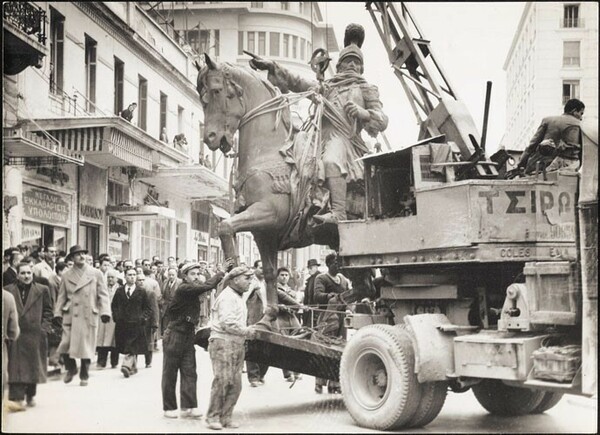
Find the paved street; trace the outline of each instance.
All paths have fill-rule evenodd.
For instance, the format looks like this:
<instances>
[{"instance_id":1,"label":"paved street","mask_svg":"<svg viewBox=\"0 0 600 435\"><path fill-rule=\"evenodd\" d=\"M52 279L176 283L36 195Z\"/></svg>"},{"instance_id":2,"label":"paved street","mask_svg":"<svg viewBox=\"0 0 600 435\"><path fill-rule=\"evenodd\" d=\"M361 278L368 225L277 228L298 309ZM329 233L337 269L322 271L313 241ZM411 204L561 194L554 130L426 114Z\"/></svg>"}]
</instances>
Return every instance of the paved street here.
<instances>
[{"instance_id":1,"label":"paved street","mask_svg":"<svg viewBox=\"0 0 600 435\"><path fill-rule=\"evenodd\" d=\"M151 369L141 368L138 374L125 380L118 369L92 370L89 387L80 387L77 379L67 386L60 380L52 380L38 387L37 406L26 411L5 416L3 422L3 432L149 432L156 433L183 432L211 432L205 427L204 420L199 421L179 419L171 420L163 418L160 388L162 353L156 352ZM341 397L328 395L316 396L313 391L314 378L306 376L290 389L290 384L284 381L280 369L270 369L264 387L250 388L244 375L244 388L234 416L241 422L240 432L311 432L320 433L375 432L356 426L346 411ZM450 393L441 414L426 428L411 431L416 433L449 432L597 433L597 401L568 395L554 408L545 414L516 419L494 417L487 414L475 399L471 392L463 394ZM212 372L207 352L198 347L197 358L199 369L199 404L203 414L207 408ZM139 360L143 368L143 356Z\"/></svg>"}]
</instances>

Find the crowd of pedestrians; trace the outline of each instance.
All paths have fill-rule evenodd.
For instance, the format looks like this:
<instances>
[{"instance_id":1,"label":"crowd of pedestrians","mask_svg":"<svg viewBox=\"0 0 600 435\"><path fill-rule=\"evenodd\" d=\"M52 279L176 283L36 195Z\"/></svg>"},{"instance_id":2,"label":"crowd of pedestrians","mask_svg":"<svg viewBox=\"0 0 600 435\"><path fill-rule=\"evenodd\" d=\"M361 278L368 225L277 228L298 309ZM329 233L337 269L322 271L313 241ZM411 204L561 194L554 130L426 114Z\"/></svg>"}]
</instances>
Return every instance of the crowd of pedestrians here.
<instances>
[{"instance_id":1,"label":"crowd of pedestrians","mask_svg":"<svg viewBox=\"0 0 600 435\"><path fill-rule=\"evenodd\" d=\"M66 254L51 246L32 250L21 246L4 251L3 274L3 407L10 412L23 411L36 405L37 384L45 382L49 375L64 373L63 382L70 383L78 374L80 386L88 386L90 369L120 368L121 376L126 379L138 373L138 356L144 355L145 368L152 368L152 356L158 349L158 340L162 340L163 361L161 386L164 417L169 418L200 418L196 389L197 379L194 341L196 328L210 324L211 332L208 349L214 374L206 423L210 429L234 428L239 426L232 418L233 409L241 393L245 340L256 336L252 325L260 322L267 310L267 293L261 261L255 262L252 268L243 265L234 268L233 260L210 267L206 262L178 261L171 256L164 262L159 258L116 261L105 253L94 259L83 246L75 245ZM347 288L347 280L337 272L335 254L326 258L328 272L319 274L319 261L310 259L304 274L294 268L281 267L277 272L277 299L280 308L275 327L283 334L293 335L304 328L317 330L327 325L326 307L333 297ZM251 388L264 385L268 365L246 362L247 376ZM292 383L302 378L301 374L283 370L284 379ZM344 335L340 329L328 328L326 334L338 336ZM315 392L320 393L327 381L318 379ZM339 392L339 385L330 384L329 392ZM178 410L176 387L178 376L180 385Z\"/></svg>"}]
</instances>

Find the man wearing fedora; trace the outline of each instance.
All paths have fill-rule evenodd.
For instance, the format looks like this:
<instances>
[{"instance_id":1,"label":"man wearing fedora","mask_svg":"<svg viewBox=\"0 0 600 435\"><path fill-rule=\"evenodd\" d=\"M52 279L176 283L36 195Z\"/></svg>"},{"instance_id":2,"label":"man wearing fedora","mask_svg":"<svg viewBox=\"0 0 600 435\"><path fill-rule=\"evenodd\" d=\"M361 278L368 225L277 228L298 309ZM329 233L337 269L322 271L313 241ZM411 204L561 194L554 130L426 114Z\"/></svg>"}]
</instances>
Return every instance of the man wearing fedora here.
<instances>
[{"instance_id":1,"label":"man wearing fedora","mask_svg":"<svg viewBox=\"0 0 600 435\"><path fill-rule=\"evenodd\" d=\"M319 269L320 263L315 259L309 259L307 266L309 276L305 285L303 305L313 308L316 303L314 295L314 285L316 276L319 274ZM313 328L318 317L318 312L315 313L312 309L309 309L304 312L303 320L305 326Z\"/></svg>"},{"instance_id":2,"label":"man wearing fedora","mask_svg":"<svg viewBox=\"0 0 600 435\"><path fill-rule=\"evenodd\" d=\"M253 274L252 270L243 266L239 266L232 269L224 278L224 288L218 296L211 311L211 332L208 349L212 363L214 376L211 388L210 402L207 415L207 424L210 429L217 430L224 428L236 428L240 425L232 420L232 414L242 389L242 372L245 356L245 339L252 339L255 335L254 329L247 326L247 307L242 296L249 288Z\"/></svg>"},{"instance_id":3,"label":"man wearing fedora","mask_svg":"<svg viewBox=\"0 0 600 435\"><path fill-rule=\"evenodd\" d=\"M169 320L163 339L163 353L162 391L164 416L168 418L177 418L177 402L175 389L178 375L180 372L180 392L181 416L185 418L200 418L202 415L198 409L196 388L197 382L196 364L194 343L195 335L195 329L200 319L200 296L214 289L223 278L224 273L218 273L208 281L204 281L200 263L193 262L183 265L180 272L183 282L176 288L172 300L167 308L166 316Z\"/></svg>"},{"instance_id":4,"label":"man wearing fedora","mask_svg":"<svg viewBox=\"0 0 600 435\"><path fill-rule=\"evenodd\" d=\"M63 356L67 372L64 379L65 384L71 382L77 371L75 358L81 359L80 370L80 386L87 386L89 377L89 366L96 349L98 321L100 316L103 323L109 323L111 313L108 293L105 280L101 271L88 265L86 261L87 250L78 245L71 247L66 261L73 260L73 267L69 268L63 275L54 311L54 317L62 320L63 333L57 352Z\"/></svg>"}]
</instances>

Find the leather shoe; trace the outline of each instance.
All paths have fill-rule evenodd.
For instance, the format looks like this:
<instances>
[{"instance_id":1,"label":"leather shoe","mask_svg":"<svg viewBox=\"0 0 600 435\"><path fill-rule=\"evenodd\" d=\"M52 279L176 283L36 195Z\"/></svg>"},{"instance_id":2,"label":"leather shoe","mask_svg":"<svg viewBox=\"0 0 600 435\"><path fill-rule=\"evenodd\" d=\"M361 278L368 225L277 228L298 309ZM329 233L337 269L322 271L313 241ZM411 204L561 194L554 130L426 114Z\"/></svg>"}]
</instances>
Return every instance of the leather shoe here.
<instances>
[{"instance_id":1,"label":"leather shoe","mask_svg":"<svg viewBox=\"0 0 600 435\"><path fill-rule=\"evenodd\" d=\"M182 408L181 411L181 417L184 418L189 418L198 419L202 417L202 413L197 409L199 408L194 408L188 409Z\"/></svg>"},{"instance_id":2,"label":"leather shoe","mask_svg":"<svg viewBox=\"0 0 600 435\"><path fill-rule=\"evenodd\" d=\"M88 385L88 381L87 379L83 379L81 380L80 381L80 386L86 386Z\"/></svg>"},{"instance_id":3,"label":"leather shoe","mask_svg":"<svg viewBox=\"0 0 600 435\"><path fill-rule=\"evenodd\" d=\"M7 400L4 405L5 410L9 412L17 412L26 411L26 407L24 403L24 401L17 401Z\"/></svg>"},{"instance_id":4,"label":"leather shoe","mask_svg":"<svg viewBox=\"0 0 600 435\"><path fill-rule=\"evenodd\" d=\"M164 417L173 419L178 418L178 414L177 414L176 410L168 410L164 411Z\"/></svg>"},{"instance_id":5,"label":"leather shoe","mask_svg":"<svg viewBox=\"0 0 600 435\"><path fill-rule=\"evenodd\" d=\"M34 397L29 397L31 398L27 398L26 403L27 407L34 407L36 406L36 402Z\"/></svg>"},{"instance_id":6,"label":"leather shoe","mask_svg":"<svg viewBox=\"0 0 600 435\"><path fill-rule=\"evenodd\" d=\"M250 384L251 387L257 387L259 386L259 382L255 381L251 381Z\"/></svg>"},{"instance_id":7,"label":"leather shoe","mask_svg":"<svg viewBox=\"0 0 600 435\"><path fill-rule=\"evenodd\" d=\"M67 371L64 378L64 383L69 384L77 374L77 371L73 372Z\"/></svg>"},{"instance_id":8,"label":"leather shoe","mask_svg":"<svg viewBox=\"0 0 600 435\"><path fill-rule=\"evenodd\" d=\"M130 374L130 372L128 368L124 367L123 368L122 366L121 371L123 374L125 378L129 378Z\"/></svg>"},{"instance_id":9,"label":"leather shoe","mask_svg":"<svg viewBox=\"0 0 600 435\"><path fill-rule=\"evenodd\" d=\"M315 387L315 393L320 394L324 393L323 392L323 387L320 385L316 386Z\"/></svg>"},{"instance_id":10,"label":"leather shoe","mask_svg":"<svg viewBox=\"0 0 600 435\"><path fill-rule=\"evenodd\" d=\"M223 429L222 423L214 421L212 422L207 422L207 427L210 429L215 430L219 430Z\"/></svg>"},{"instance_id":11,"label":"leather shoe","mask_svg":"<svg viewBox=\"0 0 600 435\"><path fill-rule=\"evenodd\" d=\"M233 428L233 429L241 427L239 426L241 425L237 422L233 421L229 421L227 422L222 422L222 427L225 428Z\"/></svg>"}]
</instances>

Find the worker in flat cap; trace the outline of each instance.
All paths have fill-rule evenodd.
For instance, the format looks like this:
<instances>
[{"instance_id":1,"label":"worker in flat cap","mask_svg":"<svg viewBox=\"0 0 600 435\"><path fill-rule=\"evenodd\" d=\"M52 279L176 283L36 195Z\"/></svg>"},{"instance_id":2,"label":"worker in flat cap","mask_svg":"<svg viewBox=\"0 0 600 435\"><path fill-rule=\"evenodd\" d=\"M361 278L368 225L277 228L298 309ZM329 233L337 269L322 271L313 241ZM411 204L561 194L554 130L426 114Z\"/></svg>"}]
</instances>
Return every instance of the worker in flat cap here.
<instances>
[{"instance_id":1,"label":"worker in flat cap","mask_svg":"<svg viewBox=\"0 0 600 435\"><path fill-rule=\"evenodd\" d=\"M199 321L200 305L200 296L216 287L223 278L224 273L218 273L206 282L201 278L201 266L196 261L182 265L180 272L183 282L177 287L172 300L166 311L166 316L169 320L163 339L163 358L162 391L164 416L168 418L177 418L177 404L175 388L179 371L180 375L180 388L181 416L185 418L200 418L202 415L198 409L197 398L197 379L194 340L195 329ZM233 264L231 260L228 264Z\"/></svg>"},{"instance_id":2,"label":"worker in flat cap","mask_svg":"<svg viewBox=\"0 0 600 435\"><path fill-rule=\"evenodd\" d=\"M232 420L233 409L239 397L242 387L242 372L245 355L245 340L254 338L255 332L253 328L247 326L247 307L242 295L249 289L253 274L252 270L244 266L239 266L232 269L224 278L224 288L217 298L211 312L211 333L208 349L212 363L214 376L211 389L210 403L206 419L209 428L215 430L226 428L236 428L240 425Z\"/></svg>"}]
</instances>

